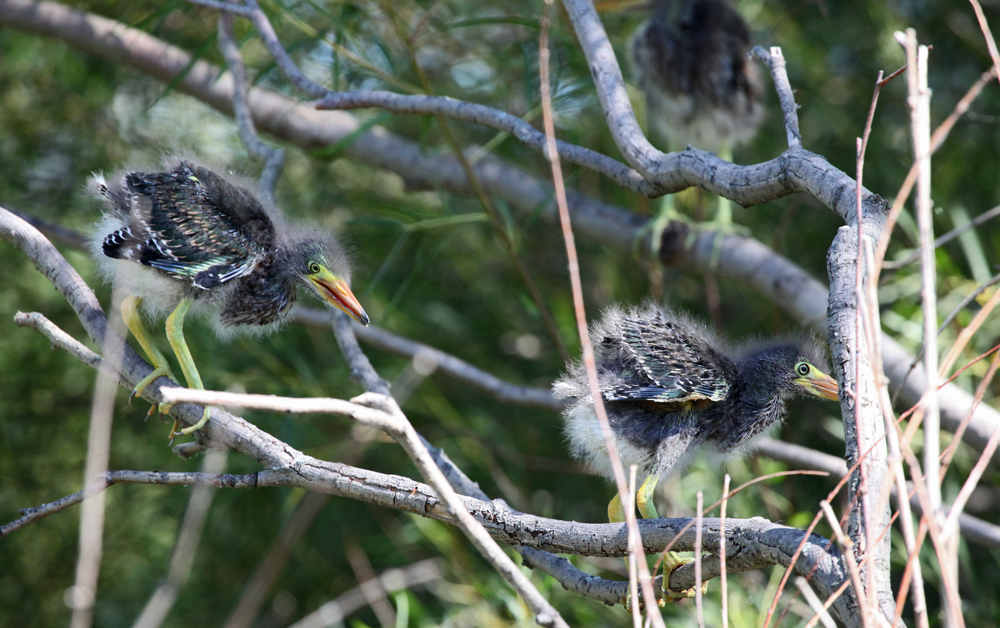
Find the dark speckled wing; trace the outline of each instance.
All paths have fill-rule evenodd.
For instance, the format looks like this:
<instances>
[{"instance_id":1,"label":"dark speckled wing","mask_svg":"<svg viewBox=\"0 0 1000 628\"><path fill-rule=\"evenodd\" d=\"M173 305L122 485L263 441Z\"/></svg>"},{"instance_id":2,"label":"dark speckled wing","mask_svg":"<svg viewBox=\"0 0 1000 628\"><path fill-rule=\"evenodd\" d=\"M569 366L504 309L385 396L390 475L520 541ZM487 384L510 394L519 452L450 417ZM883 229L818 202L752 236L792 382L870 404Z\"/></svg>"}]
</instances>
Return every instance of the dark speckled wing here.
<instances>
[{"instance_id":1,"label":"dark speckled wing","mask_svg":"<svg viewBox=\"0 0 1000 628\"><path fill-rule=\"evenodd\" d=\"M730 361L684 325L666 320L659 314L650 318L624 318L621 323L621 339L623 356L628 373L622 378L628 383L605 393L607 400L641 400L665 403L679 403L703 400L715 402L725 399L730 391L730 381L726 373L734 373L735 367Z\"/></svg>"},{"instance_id":2,"label":"dark speckled wing","mask_svg":"<svg viewBox=\"0 0 1000 628\"><path fill-rule=\"evenodd\" d=\"M274 246L275 237L273 224L255 197L248 191L233 185L206 169L182 161L173 171L158 173L130 173L126 175L126 186L131 199L131 211L127 226L108 236L103 245L104 253L110 257L132 260L164 271L180 279L188 280L196 287L208 290L251 272L262 255Z\"/></svg>"}]
</instances>

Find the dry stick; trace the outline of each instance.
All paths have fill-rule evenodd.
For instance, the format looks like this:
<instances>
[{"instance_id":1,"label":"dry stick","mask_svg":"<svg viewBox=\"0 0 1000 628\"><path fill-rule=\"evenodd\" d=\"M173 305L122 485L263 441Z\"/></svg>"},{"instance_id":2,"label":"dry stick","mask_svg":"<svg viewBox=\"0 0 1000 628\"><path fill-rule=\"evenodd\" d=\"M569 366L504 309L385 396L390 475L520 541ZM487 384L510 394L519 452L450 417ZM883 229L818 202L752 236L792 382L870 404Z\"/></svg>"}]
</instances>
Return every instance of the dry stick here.
<instances>
[{"instance_id":1,"label":"dry stick","mask_svg":"<svg viewBox=\"0 0 1000 628\"><path fill-rule=\"evenodd\" d=\"M934 244L935 248L939 248L950 241L963 235L969 231L990 220L1000 215L1000 206L995 206L963 224L940 236L934 240ZM906 266L920 258L921 254L919 249L902 259L897 261L889 261L883 262L881 266L883 270L896 270Z\"/></svg>"},{"instance_id":2,"label":"dry stick","mask_svg":"<svg viewBox=\"0 0 1000 628\"><path fill-rule=\"evenodd\" d=\"M865 612L867 592L863 588L857 563L854 555L853 542L847 538L837 518L828 501L820 500L820 506L839 543L841 544L853 587L858 598L862 610L860 614L865 628L871 628L871 621L874 614Z\"/></svg>"},{"instance_id":3,"label":"dry stick","mask_svg":"<svg viewBox=\"0 0 1000 628\"><path fill-rule=\"evenodd\" d=\"M261 609L268 600L275 583L284 573L285 566L295 547L319 514L331 496L328 494L310 491L301 499L285 521L270 546L263 554L244 585L239 599L223 625L226 628L250 628L258 618ZM331 459L340 459L334 455Z\"/></svg>"},{"instance_id":4,"label":"dry stick","mask_svg":"<svg viewBox=\"0 0 1000 628\"><path fill-rule=\"evenodd\" d=\"M613 432L610 426L597 376L596 363L589 333L584 305L579 265L559 156L557 151L550 90L548 33L552 0L545 0L540 39L540 87L543 110L543 121L547 142L546 156L550 162L561 224L567 255L576 322L581 345L583 362L586 370L594 406L612 468L619 495L624 495L628 488L621 460L618 453ZM647 615L654 627L663 628L664 624L654 602L655 598L636 519L634 507L624 510L629 537L633 539ZM664 588L669 587L669 582L664 584Z\"/></svg>"},{"instance_id":5,"label":"dry stick","mask_svg":"<svg viewBox=\"0 0 1000 628\"><path fill-rule=\"evenodd\" d=\"M725 528L729 489L731 480L730 476L727 472L724 477L722 504L720 508L720 522L719 553L721 576L721 612L722 628L728 628L728 581L726 569L726 541Z\"/></svg>"},{"instance_id":6,"label":"dry stick","mask_svg":"<svg viewBox=\"0 0 1000 628\"><path fill-rule=\"evenodd\" d=\"M938 329L938 335L942 334L951 324L954 319L974 300L988 288L1000 281L1000 272L981 284L955 307L941 323ZM921 345L920 349L915 354L909 368L904 376L892 399L893 403L904 389L906 381L910 374L921 361L923 357L925 348ZM958 428L953 430L955 438L950 446L955 445L968 424L968 420L962 420ZM941 369L941 377L945 374L948 369ZM971 414L968 419L971 420ZM999 205L996 209L1000 209Z\"/></svg>"},{"instance_id":7,"label":"dry stick","mask_svg":"<svg viewBox=\"0 0 1000 628\"><path fill-rule=\"evenodd\" d=\"M959 441L961 429L967 424L967 420L964 420L960 426L960 431L956 433L953 440L942 455L942 480L950 467L950 463L957 449L957 445ZM987 389L989 383L985 378L980 382L974 397L973 411L981 403ZM988 353L991 353L1000 349L1000 345L998 345ZM967 419L971 419L971 411L967 417Z\"/></svg>"},{"instance_id":8,"label":"dry stick","mask_svg":"<svg viewBox=\"0 0 1000 628\"><path fill-rule=\"evenodd\" d=\"M233 100L234 116L240 137L249 154L265 163L258 185L261 192L267 197L273 199L275 195L275 189L282 170L285 154L285 150L272 148L261 140L255 126L247 99L249 88L244 63L233 34L233 14L222 11L219 16L218 31L218 46L234 79Z\"/></svg>"},{"instance_id":9,"label":"dry stick","mask_svg":"<svg viewBox=\"0 0 1000 628\"><path fill-rule=\"evenodd\" d=\"M800 576L795 578L795 584L810 608L823 624L825 628L836 628L836 623L824 607L822 602L809 585L805 578Z\"/></svg>"},{"instance_id":10,"label":"dry stick","mask_svg":"<svg viewBox=\"0 0 1000 628\"><path fill-rule=\"evenodd\" d=\"M957 519L983 474L989 461L990 457L1000 443L1000 424L995 429L987 446L977 462L952 505L951 511L942 527L945 535L952 534L957 530ZM993 360L980 385L980 390L984 391L995 374L1000 363L1000 351L994 355Z\"/></svg>"},{"instance_id":11,"label":"dry stick","mask_svg":"<svg viewBox=\"0 0 1000 628\"><path fill-rule=\"evenodd\" d=\"M445 115L450 118L473 123L499 130L514 137L529 147L544 152L546 140L545 136L524 119L498 109L449 97L422 95L407 95L375 90L336 93L315 102L316 110L347 110L363 108L376 108L399 114ZM604 175L624 187L648 196L657 196L657 190L637 172L617 160L592 150L569 143L563 140L557 140L557 147L561 158Z\"/></svg>"},{"instance_id":12,"label":"dry stick","mask_svg":"<svg viewBox=\"0 0 1000 628\"><path fill-rule=\"evenodd\" d=\"M928 47L918 46L915 29L907 29L905 40L897 32L897 40L904 45L907 57L908 97L911 113L914 155L919 164L917 182L916 210L920 233L921 263L924 360L928 392L921 406L924 415L923 448L925 477L930 509L925 516L936 519L941 518L940 461L940 416L937 392L939 375L938 370L936 271L931 200L930 125L930 91L927 84ZM957 562L957 544L951 553L945 544L936 548L946 553L938 555L943 579L957 586L957 572L950 567ZM956 626L954 616L961 613L961 608L955 608L949 603L944 606L951 626Z\"/></svg>"},{"instance_id":13,"label":"dry stick","mask_svg":"<svg viewBox=\"0 0 1000 628\"><path fill-rule=\"evenodd\" d=\"M389 601L385 590L376 576L368 558L356 540L346 545L346 555L361 589L361 591L367 602L374 612L382 628L389 628L397 625L397 617L394 609Z\"/></svg>"},{"instance_id":14,"label":"dry stick","mask_svg":"<svg viewBox=\"0 0 1000 628\"><path fill-rule=\"evenodd\" d=\"M780 107L783 113L787 142L789 148L801 147L801 133L799 129L797 114L797 108L787 75L786 64L780 47L771 47L769 52L760 46L755 46L751 52L768 66L771 72L779 99Z\"/></svg>"},{"instance_id":15,"label":"dry stick","mask_svg":"<svg viewBox=\"0 0 1000 628\"><path fill-rule=\"evenodd\" d=\"M882 360L882 333L873 333L874 342L871 346L872 362L875 372L876 384L881 402L885 435L889 453L889 469L893 476L900 516L899 521L902 529L905 548L909 554L918 553L921 546L914 533L910 502L907 495L905 475L895 419ZM912 583L913 603L913 612L918 628L929 628L922 570L918 561L909 572L912 577L907 580ZM874 329L881 329L880 314L877 305L877 286L874 280L869 280L869 314ZM906 597L906 586L900 588L893 620L894 625L901 620L902 599ZM880 513L891 490L892 484L887 482L880 495L878 505ZM870 269L877 269L874 259L875 255L870 246L866 246L866 260Z\"/></svg>"},{"instance_id":16,"label":"dry stick","mask_svg":"<svg viewBox=\"0 0 1000 628\"><path fill-rule=\"evenodd\" d=\"M72 609L70 628L89 628L92 624L103 546L103 537L105 514L105 497L102 491L81 506L79 553L74 584L68 592L67 598ZM118 382L116 375L102 369L98 374L92 403L83 486L87 487L108 470L111 444L111 433ZM102 354L109 357L112 363L119 363L124 352L124 343L121 336L124 326L120 318L115 320L113 333L106 333L102 345ZM112 302L119 305L123 297L117 287L113 290Z\"/></svg>"},{"instance_id":17,"label":"dry stick","mask_svg":"<svg viewBox=\"0 0 1000 628\"><path fill-rule=\"evenodd\" d=\"M781 581L766 615L765 622L763 628L768 628L770 622L779 600L781 594L791 574L791 568L788 568ZM852 467L846 470L842 478L828 494L826 500L828 502L834 498L844 486L859 463L857 461ZM823 516L823 512L821 508L815 515L813 520L806 530L807 535L811 534ZM794 565L798 559L804 547L804 543L800 543L790 561L790 565Z\"/></svg>"},{"instance_id":18,"label":"dry stick","mask_svg":"<svg viewBox=\"0 0 1000 628\"><path fill-rule=\"evenodd\" d=\"M352 322L352 329L360 341L391 353L413 359L423 360L434 365L435 370L484 391L504 403L542 408L560 413L566 406L564 402L555 398L549 390L512 384L474 366L462 359L429 345L403 337L373 325L365 327ZM329 327L332 314L330 310L300 306L295 306L290 317L300 323L318 326Z\"/></svg>"},{"instance_id":19,"label":"dry stick","mask_svg":"<svg viewBox=\"0 0 1000 628\"><path fill-rule=\"evenodd\" d=\"M390 418L383 428L401 444L439 496L449 512L486 560L508 581L534 613L536 622L544 626L568 626L563 619L477 520L469 512L430 453L426 444L389 394L388 385L375 371L366 357L357 345L347 315L339 312L334 316L334 332L346 360L352 368L352 375L360 379L368 392L356 398L358 402L382 409L374 411Z\"/></svg>"},{"instance_id":20,"label":"dry stick","mask_svg":"<svg viewBox=\"0 0 1000 628\"><path fill-rule=\"evenodd\" d=\"M288 628L326 628L343 624L345 619L368 603L362 588L368 583L363 583L324 604ZM439 559L427 559L402 568L394 568L386 570L375 579L381 589L390 594L440 580L443 574Z\"/></svg>"},{"instance_id":21,"label":"dry stick","mask_svg":"<svg viewBox=\"0 0 1000 628\"><path fill-rule=\"evenodd\" d=\"M873 120L882 83L883 74L880 70L876 83L862 138L857 138L856 175L856 212L857 246L855 265L855 289L857 304L855 311L855 341L854 352L855 374L855 387L860 389L862 379L860 351L863 328L863 313L868 312L874 305L868 301L864 286L863 268L864 264L864 244L862 191L864 160ZM868 609L873 613L877 612L877 590L875 578L874 552L871 539L872 529L871 498L868 479L868 463L862 458L859 470L861 482L861 495L864 525L867 586L868 599L873 605ZM861 419L859 410L860 396L857 389L855 393L854 416L858 451L863 448ZM870 352L873 342L870 324L866 344ZM867 280L871 282L872 267L868 266L867 271Z\"/></svg>"},{"instance_id":22,"label":"dry stick","mask_svg":"<svg viewBox=\"0 0 1000 628\"><path fill-rule=\"evenodd\" d=\"M895 617L901 617L905 604L907 596L907 586L911 585L912 579L919 568L919 552L923 545L927 531L926 519L921 519L917 532L914 550L908 551L906 567L902 576L895 612ZM924 603L923 614L926 622L926 603ZM916 613L916 604L914 604L914 612Z\"/></svg>"},{"instance_id":23,"label":"dry stick","mask_svg":"<svg viewBox=\"0 0 1000 628\"><path fill-rule=\"evenodd\" d=\"M695 595L697 618L699 628L705 628L703 605L702 580L702 524L703 492L699 490L696 495L695 540L694 556L695 568Z\"/></svg>"},{"instance_id":24,"label":"dry stick","mask_svg":"<svg viewBox=\"0 0 1000 628\"><path fill-rule=\"evenodd\" d=\"M926 481L920 470L919 461L906 440L903 440L901 450L908 463L918 498L924 510L922 521L926 522L931 540L939 562L945 563L949 555L942 534L930 507L931 501L926 486ZM947 602L947 606L959 611L949 618L960 628L965 628L964 618L961 612L961 600L956 584L952 578L947 577L946 571L948 565L942 564L942 577L941 582Z\"/></svg>"},{"instance_id":25,"label":"dry stick","mask_svg":"<svg viewBox=\"0 0 1000 628\"><path fill-rule=\"evenodd\" d=\"M978 0L970 0L977 18L977 20L983 33L991 58L994 64L994 70L1000 72L1000 51L999 51L980 4Z\"/></svg>"},{"instance_id":26,"label":"dry stick","mask_svg":"<svg viewBox=\"0 0 1000 628\"><path fill-rule=\"evenodd\" d=\"M783 477L797 475L811 475L826 476L830 474L826 471L804 470L793 470L789 471L777 472L760 476L746 482L722 497L711 505L702 510L702 516L707 514L722 504L724 500L734 496L748 487L760 482L779 477ZM666 554L681 537L685 532L695 525L695 519L689 519L687 523L677 532L661 553L661 557Z\"/></svg>"},{"instance_id":27,"label":"dry stick","mask_svg":"<svg viewBox=\"0 0 1000 628\"><path fill-rule=\"evenodd\" d=\"M165 581L156 589L134 623L132 628L157 628L162 625L178 596L188 582L195 556L214 496L218 487L207 484L196 484L191 490L187 508L179 530ZM208 475L219 475L225 470L227 455L227 450L210 450L201 464L201 473Z\"/></svg>"},{"instance_id":28,"label":"dry stick","mask_svg":"<svg viewBox=\"0 0 1000 628\"><path fill-rule=\"evenodd\" d=\"M987 303L983 305L980 310L966 328L962 330L955 342L943 360L938 375L939 378L943 378L957 359L961 352L970 341L975 332L979 329L1000 302L1000 290L997 290Z\"/></svg>"},{"instance_id":29,"label":"dry stick","mask_svg":"<svg viewBox=\"0 0 1000 628\"><path fill-rule=\"evenodd\" d=\"M821 607L824 612L828 610L833 603L840 597L850 584L850 580L846 580L829 598ZM806 624L805 628L814 628L821 619L821 615L818 611L815 616Z\"/></svg>"},{"instance_id":30,"label":"dry stick","mask_svg":"<svg viewBox=\"0 0 1000 628\"><path fill-rule=\"evenodd\" d=\"M974 83L956 105L952 112L935 130L931 138L931 150L932 154L938 150L958 120L969 108L971 104L978 96L990 80L998 75L998 67L996 64L981 75L979 79ZM886 224L877 249L877 261L875 274L873 281L878 282L882 266L894 227L916 180L920 162L915 159L896 196L886 220Z\"/></svg>"},{"instance_id":31,"label":"dry stick","mask_svg":"<svg viewBox=\"0 0 1000 628\"><path fill-rule=\"evenodd\" d=\"M629 535L629 555L627 559L628 566L629 590L632 599L637 601L631 605L631 615L634 628L642 628L642 618L639 600L638 579L638 555L641 548L635 548L635 535ZM637 465L633 464L629 466L629 476L628 495L622 499L623 507L629 510L635 509Z\"/></svg>"}]
</instances>

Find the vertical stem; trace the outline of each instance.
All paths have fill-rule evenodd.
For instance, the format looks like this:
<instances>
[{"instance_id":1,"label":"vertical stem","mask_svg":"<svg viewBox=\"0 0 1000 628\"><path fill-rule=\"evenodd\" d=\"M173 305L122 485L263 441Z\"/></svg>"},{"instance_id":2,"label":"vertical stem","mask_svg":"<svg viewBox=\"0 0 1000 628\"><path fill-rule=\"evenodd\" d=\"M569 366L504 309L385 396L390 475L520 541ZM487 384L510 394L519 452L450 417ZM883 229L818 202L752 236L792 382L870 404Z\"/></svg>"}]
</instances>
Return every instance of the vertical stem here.
<instances>
[{"instance_id":1,"label":"vertical stem","mask_svg":"<svg viewBox=\"0 0 1000 628\"><path fill-rule=\"evenodd\" d=\"M695 556L695 594L697 617L699 628L705 628L703 608L702 577L702 563L701 559L702 551L702 522L703 500L703 491L698 491L696 497L696 528L694 552Z\"/></svg>"},{"instance_id":2,"label":"vertical stem","mask_svg":"<svg viewBox=\"0 0 1000 628\"><path fill-rule=\"evenodd\" d=\"M79 552L74 585L66 592L65 598L72 609L71 628L90 628L93 622L93 614L103 549L103 529L105 518L105 493L102 491L81 505ZM98 374L92 405L83 486L89 487L107 472L109 464L114 403L118 387L117 376L109 370L101 369ZM123 334L124 326L119 319L115 319L107 326L102 348L103 357L111 364L120 364L124 350ZM122 296L117 286L112 295L113 310L119 310Z\"/></svg>"},{"instance_id":3,"label":"vertical stem","mask_svg":"<svg viewBox=\"0 0 1000 628\"><path fill-rule=\"evenodd\" d=\"M724 477L723 493L720 514L720 548L719 546L721 593L721 628L728 628L728 590L726 563L726 536L725 532L726 516L731 478L727 472Z\"/></svg>"},{"instance_id":4,"label":"vertical stem","mask_svg":"<svg viewBox=\"0 0 1000 628\"><path fill-rule=\"evenodd\" d=\"M543 15L539 46L540 86L546 142L545 154L551 165L557 204L565 244L578 332L581 341L582 357L587 373L595 410L612 468L619 495L624 495L628 488L624 470L607 416L597 377L595 356L589 334L583 300L578 258L571 223L566 192L556 143L550 87L548 33L550 22L549 16L553 0L545 0L545 11ZM654 627L665 628L662 617L656 610L655 598L636 519L634 508L625 508L630 551L635 552L648 616Z\"/></svg>"}]
</instances>

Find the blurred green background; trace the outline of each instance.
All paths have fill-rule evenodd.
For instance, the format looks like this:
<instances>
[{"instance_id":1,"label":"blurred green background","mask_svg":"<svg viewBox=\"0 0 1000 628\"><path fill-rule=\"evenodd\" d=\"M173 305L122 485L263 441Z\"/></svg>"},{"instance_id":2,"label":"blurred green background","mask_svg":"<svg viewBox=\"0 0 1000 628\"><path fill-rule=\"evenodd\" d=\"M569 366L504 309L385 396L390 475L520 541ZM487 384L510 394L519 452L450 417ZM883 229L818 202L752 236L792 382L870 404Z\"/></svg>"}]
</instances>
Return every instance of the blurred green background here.
<instances>
[{"instance_id":1,"label":"blurred green background","mask_svg":"<svg viewBox=\"0 0 1000 628\"><path fill-rule=\"evenodd\" d=\"M436 190L407 190L399 177L325 150L310 155L291 145L276 196L285 213L341 230L355 250L354 288L374 324L442 349L510 382L547 388L564 365L532 301L477 200ZM255 175L260 167L246 157L231 120L145 76L56 41L0 27L0 205L88 233L101 209L83 190L90 173L157 161L162 151L179 146ZM391 20L410 28L429 15L413 45L435 93L491 105L540 123L537 64L541 2L264 2L281 39L310 77L337 89L398 89L371 68L411 84L419 84L409 52ZM877 72L903 65L893 32L912 25L931 51L932 120L939 124L990 62L971 7L953 0L862 2L736 2L752 28L754 44L782 46L798 102L803 145L851 175ZM392 596L399 624L459 626L535 625L529 611L456 530L437 522L333 497L292 552L256 626L285 626L358 583L347 553L360 547L376 572L433 557L445 557L444 577L430 585ZM12 324L15 311L38 311L92 346L71 309L20 251L0 243L0 522L17 519L18 511L80 490L95 374L35 332ZM503 405L438 373L421 382L403 407L415 426L489 493L526 512L568 520L603 522L612 488L568 457L556 413ZM222 625L252 571L304 494L294 489L218 491L187 586L165 626ZM329 330L292 325L268 338L219 341L203 321L192 320L186 333L207 387L296 396L352 396L358 393ZM108 515L95 626L129 626L163 578L191 488L117 485L107 492ZM62 600L76 569L79 508L71 508L0 540L0 626L65 626L71 613ZM936 232L941 233L997 204L1000 197L1000 91L993 81L933 159ZM704 277L663 269L593 239L579 238L581 269L590 316L611 302L637 302L652 294L709 319ZM311 455L419 478L402 449L337 417L246 412L249 421ZM553 78L559 138L620 158L605 126L582 53L561 8L553 29ZM813 200L796 196L734 213L753 235L822 280L826 253L840 220ZM579 352L562 240L558 228L534 215L515 214L497 200L519 254L533 273L573 355ZM78 2L71 6L122 21L219 65L215 13L186 3ZM865 186L892 200L913 159L903 78L882 92L867 154ZM145 418L147 405L119 391L110 468L195 470L200 462L178 459L167 446L167 425ZM938 250L940 310L946 313L998 268L999 219ZM760 516L805 527L834 481L804 476L759 484L730 502L730 517ZM1000 552L962 544L961 587L969 627L1000 623ZM731 339L792 329L796 323L747 287L720 279L722 332ZM839 456L844 451L839 411L832 402L794 402L779 437ZM881 292L885 329L912 351L920 341L919 268L911 266L896 274ZM730 577L732 627L760 626L781 569ZM697 489L713 502L721 493L722 470L699 461L682 481L663 482L661 513L692 514ZM544 575L530 575L572 625L628 625L626 612L571 595ZM546 179L550 169L539 154L480 126L449 122L461 145L488 145L494 153ZM430 116L390 116L365 109L355 115L419 142L429 154L448 154L440 128ZM564 163L570 187L646 215L657 206L595 174ZM737 163L760 162L781 153L786 139L769 81L764 82L768 116L754 143L736 150ZM252 81L294 96L245 22L236 20ZM968 510L1000 523L998 474L990 468ZM107 304L111 298L85 252L59 243L60 250ZM618 13L603 16L621 61L638 14ZM735 485L785 465L753 458L728 464ZM909 210L899 223L888 259L906 256L917 238ZM369 348L374 367L391 382L407 372L408 361ZM977 456L962 447L943 489L952 498ZM1000 318L994 316L973 340L967 359L996 344ZM663 611L670 626L695 626L693 604L680 604ZM583 570L612 577L620 561L575 560ZM259 469L253 461L230 453L228 471L245 474ZM941 338L946 347L977 310L973 304ZM932 623L938 620L934 570L926 568ZM971 392L987 367L984 361L957 382ZM335 40L367 61L368 68L344 58L325 41ZM368 607L344 621L351 626L379 625ZM712 583L705 616L718 618L719 588ZM798 601L781 625L804 625ZM1000 23L999 2L984 7L995 29ZM895 583L904 553L894 544ZM985 401L995 406L999 389L994 383Z\"/></svg>"}]
</instances>

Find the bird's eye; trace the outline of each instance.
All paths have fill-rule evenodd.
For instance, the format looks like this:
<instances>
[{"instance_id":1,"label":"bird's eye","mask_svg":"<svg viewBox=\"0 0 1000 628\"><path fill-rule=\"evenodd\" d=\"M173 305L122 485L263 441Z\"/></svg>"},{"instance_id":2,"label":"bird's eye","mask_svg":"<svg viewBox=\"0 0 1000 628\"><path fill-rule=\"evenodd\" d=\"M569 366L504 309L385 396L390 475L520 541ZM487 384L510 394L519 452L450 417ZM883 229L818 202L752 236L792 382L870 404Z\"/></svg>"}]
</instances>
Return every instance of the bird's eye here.
<instances>
[{"instance_id":1,"label":"bird's eye","mask_svg":"<svg viewBox=\"0 0 1000 628\"><path fill-rule=\"evenodd\" d=\"M315 262L310 262L308 265L308 269L311 274L317 274L322 270L319 264Z\"/></svg>"},{"instance_id":2,"label":"bird's eye","mask_svg":"<svg viewBox=\"0 0 1000 628\"><path fill-rule=\"evenodd\" d=\"M810 370L810 366L807 363L803 362L797 365L796 369L797 373L801 376L805 376L809 374Z\"/></svg>"}]
</instances>

